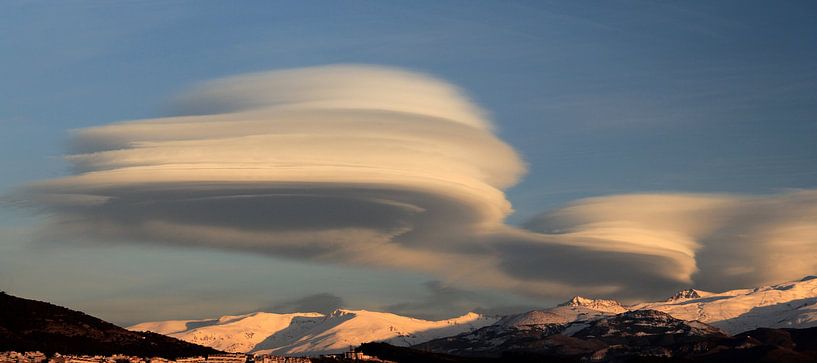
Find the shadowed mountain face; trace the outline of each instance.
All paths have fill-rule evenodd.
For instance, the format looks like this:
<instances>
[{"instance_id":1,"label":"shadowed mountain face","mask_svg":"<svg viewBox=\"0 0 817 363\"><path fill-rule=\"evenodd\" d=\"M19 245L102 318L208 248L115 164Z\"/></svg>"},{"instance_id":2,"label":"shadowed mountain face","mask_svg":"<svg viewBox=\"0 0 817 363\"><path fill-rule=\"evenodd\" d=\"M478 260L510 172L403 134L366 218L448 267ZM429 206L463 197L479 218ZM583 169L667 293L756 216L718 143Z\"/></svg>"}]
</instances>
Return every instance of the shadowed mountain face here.
<instances>
[{"instance_id":1,"label":"shadowed mountain face","mask_svg":"<svg viewBox=\"0 0 817 363\"><path fill-rule=\"evenodd\" d=\"M417 348L434 352L468 356L489 356L498 357L504 354L523 352L562 357L590 357L597 354L603 358L609 353L620 350L645 351L654 356L672 356L676 350L708 349L708 341L716 340L729 337L717 328L698 322L689 322L673 318L668 314L656 311L643 310L626 312L597 318L593 320L575 321L566 323L545 321L540 324L512 325L496 325L480 329L471 333L435 340L416 346Z\"/></svg>"},{"instance_id":2,"label":"shadowed mountain face","mask_svg":"<svg viewBox=\"0 0 817 363\"><path fill-rule=\"evenodd\" d=\"M612 362L698 362L717 363L730 362L753 363L768 363L779 362L796 363L817 362L817 328L797 329L777 329L761 328L731 337L717 334L677 340L666 340L666 336L657 336L641 342L647 345L610 344L604 342L604 337L597 339L586 336L581 338L554 335L550 341L541 341L542 346L550 344L561 348L552 350L535 349L535 340L527 341L531 349L499 352L490 357L482 356L478 357L441 353L419 346L412 348L396 347L383 343L369 343L361 345L359 350L370 355L389 360L404 363L448 363L463 362L475 363L512 362L585 362L589 361ZM566 345L572 345L576 350L564 350ZM587 353L589 347L597 350ZM616 338L621 338L621 334L613 334ZM629 318L622 317L618 320Z\"/></svg>"},{"instance_id":3,"label":"shadowed mountain face","mask_svg":"<svg viewBox=\"0 0 817 363\"><path fill-rule=\"evenodd\" d=\"M80 312L43 302L15 297L4 293L0 293L0 351L12 350L19 351L41 351L50 355L54 353L99 355L124 354L142 356L157 356L172 358L219 353L214 349L189 343L173 338L153 333L133 332Z\"/></svg>"},{"instance_id":4,"label":"shadowed mountain face","mask_svg":"<svg viewBox=\"0 0 817 363\"><path fill-rule=\"evenodd\" d=\"M562 354L587 352L605 346L598 344L598 336L604 336L607 344L633 344L650 345L652 337L660 336L662 341L675 341L678 334L665 334L669 332L682 332L705 333L714 327L730 335L762 327L773 328L807 328L817 326L817 279L808 276L803 279L750 289L731 290L719 293L690 289L680 291L666 300L625 306L611 300L602 300L577 297L555 307L507 316L496 324L467 334L435 341L428 344L447 343L440 346L442 352L477 355L520 350L555 349ZM608 336L592 329L608 329L610 324L617 325L617 330ZM628 336L621 335L629 330L632 334Z\"/></svg>"},{"instance_id":5,"label":"shadowed mountain face","mask_svg":"<svg viewBox=\"0 0 817 363\"><path fill-rule=\"evenodd\" d=\"M511 327L503 331L497 330L495 326L487 327L472 333L431 341L413 347L414 351L393 348L383 345L373 346L365 345L360 348L368 354L400 362L419 361L424 358L429 362L485 362L510 360L519 362L538 361L571 362L588 361L621 362L817 362L817 328L797 329L782 329L760 328L730 337L718 329L702 323L679 320L659 311L642 310L629 312L588 322L576 322L568 324L546 324L540 327Z\"/></svg>"}]
</instances>

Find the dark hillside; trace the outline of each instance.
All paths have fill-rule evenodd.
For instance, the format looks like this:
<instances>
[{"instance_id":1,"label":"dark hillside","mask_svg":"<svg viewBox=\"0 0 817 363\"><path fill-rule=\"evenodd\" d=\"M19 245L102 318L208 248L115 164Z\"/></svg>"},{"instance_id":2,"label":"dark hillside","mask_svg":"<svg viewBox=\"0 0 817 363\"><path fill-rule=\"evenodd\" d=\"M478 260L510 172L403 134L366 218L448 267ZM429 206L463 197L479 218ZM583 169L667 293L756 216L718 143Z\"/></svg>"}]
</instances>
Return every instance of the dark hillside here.
<instances>
[{"instance_id":1,"label":"dark hillside","mask_svg":"<svg viewBox=\"0 0 817 363\"><path fill-rule=\"evenodd\" d=\"M0 351L14 350L19 351L40 351L50 355L56 352L67 354L105 355L120 354L174 358L186 356L205 355L219 352L214 349L181 341L177 339L153 333L133 332L86 314L48 303L16 297L0 292Z\"/></svg>"}]
</instances>

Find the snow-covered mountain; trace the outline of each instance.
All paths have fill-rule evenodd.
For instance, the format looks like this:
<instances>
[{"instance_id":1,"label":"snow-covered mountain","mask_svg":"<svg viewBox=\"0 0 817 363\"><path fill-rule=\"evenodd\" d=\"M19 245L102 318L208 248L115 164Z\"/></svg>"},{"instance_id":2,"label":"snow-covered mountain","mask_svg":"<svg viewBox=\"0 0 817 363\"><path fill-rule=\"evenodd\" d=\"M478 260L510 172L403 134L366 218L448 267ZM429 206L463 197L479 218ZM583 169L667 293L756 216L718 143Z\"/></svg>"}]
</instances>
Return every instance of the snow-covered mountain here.
<instances>
[{"instance_id":1,"label":"snow-covered mountain","mask_svg":"<svg viewBox=\"0 0 817 363\"><path fill-rule=\"evenodd\" d=\"M234 316L226 316L216 319L163 321L143 323L128 327L129 330L142 331L150 331L166 335L197 344L212 347L219 350L231 352L248 352L258 344L274 334L287 330L287 335L298 328L304 330L318 323L318 321L324 318L324 314L312 313L278 314L272 313L258 312L249 314Z\"/></svg>"},{"instance_id":2,"label":"snow-covered mountain","mask_svg":"<svg viewBox=\"0 0 817 363\"><path fill-rule=\"evenodd\" d=\"M455 335L493 324L499 319L471 313L453 319L434 321L411 318L389 313L338 309L330 314L308 313L278 314L261 312L235 316L225 316L218 319L165 321L136 324L127 329L139 331L151 331L225 351L269 353L283 355L311 355L341 352L365 342L381 341L400 346L409 346L437 338Z\"/></svg>"},{"instance_id":3,"label":"snow-covered mountain","mask_svg":"<svg viewBox=\"0 0 817 363\"><path fill-rule=\"evenodd\" d=\"M505 328L512 328L522 330L556 324L566 324L571 322L593 320L629 311L616 301L610 300L592 299L576 296L570 300L555 307L546 309L529 311L525 313L510 315L503 318L496 325Z\"/></svg>"},{"instance_id":4,"label":"snow-covered mountain","mask_svg":"<svg viewBox=\"0 0 817 363\"><path fill-rule=\"evenodd\" d=\"M597 311L612 313L620 313L627 310L618 302L614 300L592 299L579 296L576 296L571 299L557 306L558 307L578 307L590 309Z\"/></svg>"},{"instance_id":5,"label":"snow-covered mountain","mask_svg":"<svg viewBox=\"0 0 817 363\"><path fill-rule=\"evenodd\" d=\"M750 330L761 327L772 328L803 328L817 326L817 277L809 276L799 280L751 289L744 289L715 293L696 290L683 290L666 301L638 304L628 307L632 310L647 309L662 311L682 320L696 320L710 324L732 334Z\"/></svg>"},{"instance_id":6,"label":"snow-covered mountain","mask_svg":"<svg viewBox=\"0 0 817 363\"><path fill-rule=\"evenodd\" d=\"M692 327L698 329L697 321L716 327L730 334L734 334L762 327L773 328L798 328L817 327L817 277L810 276L800 280L751 289L734 290L716 293L692 289L682 290L666 300L625 306L615 301L577 297L555 307L506 316L501 319L471 313L449 320L431 321L401 316L389 313L360 310L339 310L327 315L315 313L274 314L262 312L214 319L167 321L137 324L128 329L154 332L222 350L237 352L261 352L285 355L311 355L342 351L365 342L379 341L401 346L410 346L440 338L453 337L458 342L473 348L490 350L516 343L518 339L535 340L556 335L570 337L600 321L631 311L657 311L666 313Z\"/></svg>"},{"instance_id":7,"label":"snow-covered mountain","mask_svg":"<svg viewBox=\"0 0 817 363\"><path fill-rule=\"evenodd\" d=\"M717 327L729 333L734 334L762 327L771 328L804 328L817 326L817 277L809 276L799 280L751 289L742 289L716 293L693 289L682 290L665 300L624 306L615 301L577 297L555 307L508 316L496 325L513 326L519 329L525 326L540 326L550 324L564 324L576 321L586 321L633 310L655 310L668 313L675 318L688 321L700 321Z\"/></svg>"},{"instance_id":8,"label":"snow-covered mountain","mask_svg":"<svg viewBox=\"0 0 817 363\"><path fill-rule=\"evenodd\" d=\"M485 355L494 355L504 351L525 351L542 344L546 340L554 335L569 336L581 330L589 327L595 322L630 311L617 302L612 300L591 299L577 296L552 308L531 311L519 314L508 315L493 325L455 336L434 340L420 345L420 348L443 353L478 356Z\"/></svg>"},{"instance_id":9,"label":"snow-covered mountain","mask_svg":"<svg viewBox=\"0 0 817 363\"><path fill-rule=\"evenodd\" d=\"M807 277L800 280L752 289L734 290L721 293L715 293L692 289L683 290L663 301L624 306L613 300L591 299L577 296L555 307L506 316L496 324L470 332L421 344L421 348L438 352L464 355L497 354L504 351L549 351L559 344L577 349L587 343L587 337L606 337L615 332L632 331L633 334L646 336L658 332L675 332L678 326L683 336L712 337L722 335L721 331L734 334L758 328L804 328L817 326L817 277ZM612 330L600 333L599 329ZM595 346L587 348L602 349Z\"/></svg>"},{"instance_id":10,"label":"snow-covered mountain","mask_svg":"<svg viewBox=\"0 0 817 363\"><path fill-rule=\"evenodd\" d=\"M553 323L546 319L541 321L539 325L512 326L497 324L451 337L437 339L421 344L415 348L427 351L456 355L482 357L497 357L507 353L522 352L534 353L547 357L571 357L578 361L580 357L601 361L615 361L617 357L651 356L672 357L679 351L686 351L691 346L708 347L706 341L729 337L718 329L703 323L685 321L674 318L668 314L653 310L636 310L613 314L602 312L587 320L580 320L564 323ZM519 316L531 315L527 313Z\"/></svg>"}]
</instances>

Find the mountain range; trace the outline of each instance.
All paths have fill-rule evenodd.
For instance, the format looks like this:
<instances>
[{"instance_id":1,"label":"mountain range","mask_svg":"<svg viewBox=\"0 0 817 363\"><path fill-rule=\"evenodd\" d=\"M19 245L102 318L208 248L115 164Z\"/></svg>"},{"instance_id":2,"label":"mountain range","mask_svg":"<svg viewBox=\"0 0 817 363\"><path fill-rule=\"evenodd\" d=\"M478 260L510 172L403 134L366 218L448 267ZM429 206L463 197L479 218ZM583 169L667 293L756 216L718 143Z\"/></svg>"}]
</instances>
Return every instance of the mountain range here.
<instances>
[{"instance_id":1,"label":"mountain range","mask_svg":"<svg viewBox=\"0 0 817 363\"><path fill-rule=\"evenodd\" d=\"M716 293L697 290L683 290L665 301L632 305L629 309L650 309L666 312L679 319L688 320L696 320L711 324L733 334L761 327L774 328L800 328L817 326L817 276L808 276L798 280L750 289L742 289Z\"/></svg>"},{"instance_id":2,"label":"mountain range","mask_svg":"<svg viewBox=\"0 0 817 363\"><path fill-rule=\"evenodd\" d=\"M280 314L261 312L210 319L165 321L138 324L127 330L83 313L44 302L19 298L0 292L0 350L41 351L48 353L157 356L169 358L212 354L221 350L289 355L314 355L344 351L352 346L367 354L398 362L473 362L598 361L817 362L817 278L810 276L799 280L756 288L715 293L692 289L681 291L662 301L623 305L615 301L577 297L556 306L498 318L470 313L454 319L431 321L372 311L339 309L329 314L313 313Z\"/></svg>"},{"instance_id":3,"label":"mountain range","mask_svg":"<svg viewBox=\"0 0 817 363\"><path fill-rule=\"evenodd\" d=\"M279 355L314 355L347 351L349 347L372 341L386 342L399 346L410 346L437 338L455 335L491 325L499 318L470 313L451 319L434 321L412 318L389 313L354 310L338 309L329 314L311 313L295 313L283 314L260 312L234 316L226 316L216 319L168 321L142 323L127 328L136 331L149 331L166 335L193 343L209 346L224 351L237 352L269 353Z\"/></svg>"},{"instance_id":4,"label":"mountain range","mask_svg":"<svg viewBox=\"0 0 817 363\"><path fill-rule=\"evenodd\" d=\"M568 337L575 337L574 341L586 341L587 330L621 320L644 326L668 324L670 330L658 335L670 336L669 332L683 331L684 336L696 336L704 340L728 336L758 328L804 328L817 326L817 278L809 276L800 280L751 289L744 289L715 293L692 289L680 291L663 301L624 305L612 300L575 297L560 305L499 318L470 313L454 319L435 321L416 319L383 312L339 309L329 314L309 313L279 314L262 312L211 319L151 322L134 325L127 329L139 331L150 331L226 351L271 353L285 355L310 355L339 352L366 342L377 341L399 346L415 346L436 351L458 354L469 352L495 353L519 346L520 341L539 345ZM669 325L668 318L677 321ZM647 330L638 333L652 335Z\"/></svg>"}]
</instances>

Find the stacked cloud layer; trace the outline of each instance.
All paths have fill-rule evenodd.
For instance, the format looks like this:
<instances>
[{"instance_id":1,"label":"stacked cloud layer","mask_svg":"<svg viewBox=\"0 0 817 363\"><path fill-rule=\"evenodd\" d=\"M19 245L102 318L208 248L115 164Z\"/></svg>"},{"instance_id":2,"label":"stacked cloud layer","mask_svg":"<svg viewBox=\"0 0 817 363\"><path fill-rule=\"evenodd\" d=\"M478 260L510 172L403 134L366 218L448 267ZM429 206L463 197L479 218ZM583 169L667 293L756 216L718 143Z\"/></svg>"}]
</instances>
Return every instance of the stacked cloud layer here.
<instances>
[{"instance_id":1,"label":"stacked cloud layer","mask_svg":"<svg viewBox=\"0 0 817 363\"><path fill-rule=\"evenodd\" d=\"M798 275L817 267L814 256L817 213L814 192L795 192L765 198L724 195L625 195L584 200L534 219L523 229L504 225L504 219L513 209L502 191L516 183L526 170L515 150L494 135L485 114L456 88L432 77L395 69L369 66L332 66L253 74L205 83L179 99L186 116L124 122L75 131L69 159L75 174L29 185L24 196L51 215L44 230L54 238L137 243L154 243L237 250L325 262L409 269L436 274L442 278L538 296L586 293L639 298L700 281L752 283ZM794 259L784 267L769 258Z\"/></svg>"}]
</instances>

